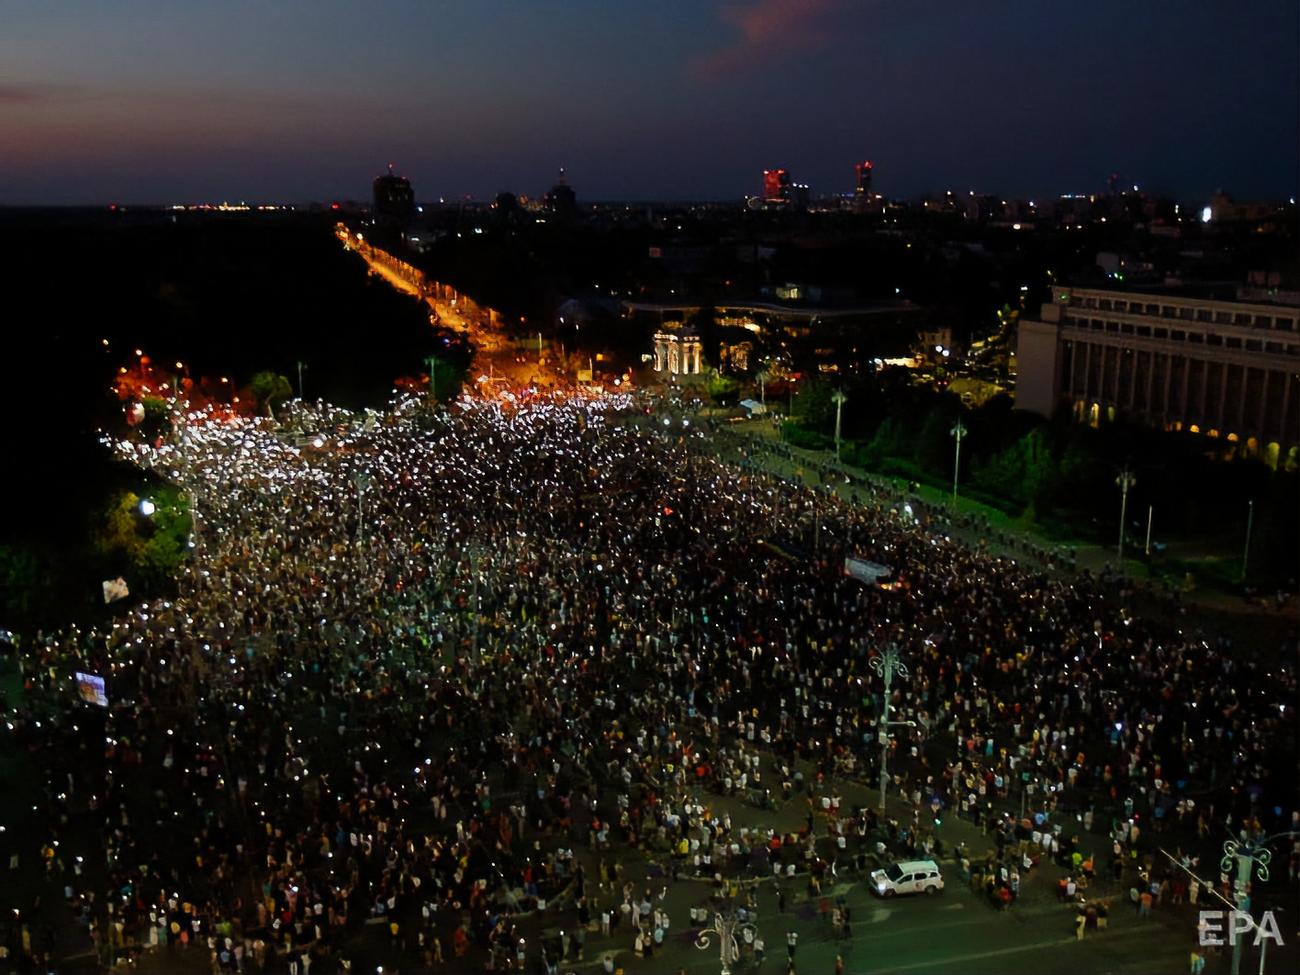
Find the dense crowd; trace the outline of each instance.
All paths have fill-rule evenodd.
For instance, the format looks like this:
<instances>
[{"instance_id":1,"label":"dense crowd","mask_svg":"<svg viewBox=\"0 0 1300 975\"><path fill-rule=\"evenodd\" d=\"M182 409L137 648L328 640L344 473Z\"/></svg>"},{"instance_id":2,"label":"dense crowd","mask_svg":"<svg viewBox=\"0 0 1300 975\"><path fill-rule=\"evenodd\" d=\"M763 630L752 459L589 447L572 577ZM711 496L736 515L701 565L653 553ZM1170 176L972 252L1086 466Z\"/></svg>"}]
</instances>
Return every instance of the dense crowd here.
<instances>
[{"instance_id":1,"label":"dense crowd","mask_svg":"<svg viewBox=\"0 0 1300 975\"><path fill-rule=\"evenodd\" d=\"M948 812L981 821L1027 858L1027 842L1079 867L1095 846L1122 864L1169 824L1195 825L1203 838L1292 829L1296 814L1293 651L1279 660L1135 615L1118 579L1058 575L968 546L864 481L843 497L769 474L679 412L650 411L631 398L554 395L504 402L467 401L435 414L413 399L365 416L298 405L291 425L194 415L164 442L115 441L118 454L183 486L194 502L194 551L175 598L134 605L108 628L33 635L18 647L29 694L11 733L45 764L48 839L38 855L105 955L205 944L216 970L345 971L360 931L380 934L424 965L555 966L597 928L653 955L669 930L658 882L696 874L745 910L744 878L800 875L810 894L877 848L935 854L933 821ZM893 643L910 671L893 682L893 717L912 723L893 737L891 789L913 812L895 822L840 803L836 779L878 776L882 679L869 664ZM739 827L715 808L717 795L808 804L804 829L788 835ZM73 671L104 675L109 707L85 705L72 690ZM886 585L866 585L843 573L845 555L891 567ZM621 872L629 848L651 861L654 884L631 883ZM536 938L522 919L542 915L569 934ZM963 870L991 878L1006 866L963 863ZM12 953L40 954L27 931Z\"/></svg>"}]
</instances>

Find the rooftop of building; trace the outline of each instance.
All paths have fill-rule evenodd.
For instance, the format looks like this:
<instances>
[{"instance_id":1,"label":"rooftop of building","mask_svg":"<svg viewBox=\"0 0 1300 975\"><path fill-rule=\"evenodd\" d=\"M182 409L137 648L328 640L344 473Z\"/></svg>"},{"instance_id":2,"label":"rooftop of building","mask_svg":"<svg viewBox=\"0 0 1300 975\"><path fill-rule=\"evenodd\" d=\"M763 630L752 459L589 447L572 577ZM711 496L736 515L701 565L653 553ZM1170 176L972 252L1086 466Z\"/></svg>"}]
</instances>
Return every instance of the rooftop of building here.
<instances>
[{"instance_id":1,"label":"rooftop of building","mask_svg":"<svg viewBox=\"0 0 1300 975\"><path fill-rule=\"evenodd\" d=\"M884 299L876 301L858 302L851 305L818 306L755 300L730 300L715 302L680 302L622 301L623 308L632 311L656 312L689 314L705 307L714 307L720 314L729 311L760 312L792 318L825 319L922 310L919 305L904 299Z\"/></svg>"},{"instance_id":2,"label":"rooftop of building","mask_svg":"<svg viewBox=\"0 0 1300 975\"><path fill-rule=\"evenodd\" d=\"M1262 314L1282 308L1300 308L1300 303L1294 300L1294 293L1274 289L1275 298L1264 301L1258 300L1257 292L1267 290L1234 282L1197 283L1171 282L1163 284L1144 282L1129 286L1053 285L1054 298L1059 302L1064 294L1072 300L1077 297L1096 297L1131 301L1136 298L1148 298L1162 302L1233 305L1243 311L1259 310Z\"/></svg>"}]
</instances>

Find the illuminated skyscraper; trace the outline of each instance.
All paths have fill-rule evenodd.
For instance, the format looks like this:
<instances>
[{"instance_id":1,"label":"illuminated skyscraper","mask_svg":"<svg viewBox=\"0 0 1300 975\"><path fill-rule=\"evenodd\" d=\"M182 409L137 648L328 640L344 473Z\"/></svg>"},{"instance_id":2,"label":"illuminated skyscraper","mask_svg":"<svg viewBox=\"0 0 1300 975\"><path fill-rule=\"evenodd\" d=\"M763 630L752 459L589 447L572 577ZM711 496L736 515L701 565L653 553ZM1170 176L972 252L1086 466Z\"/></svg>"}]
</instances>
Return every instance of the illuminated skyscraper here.
<instances>
[{"instance_id":1,"label":"illuminated skyscraper","mask_svg":"<svg viewBox=\"0 0 1300 975\"><path fill-rule=\"evenodd\" d=\"M763 200L767 203L784 203L789 202L791 181L788 171L783 168L763 170Z\"/></svg>"},{"instance_id":2,"label":"illuminated skyscraper","mask_svg":"<svg viewBox=\"0 0 1300 975\"><path fill-rule=\"evenodd\" d=\"M867 212L876 198L872 192L873 163L868 160L854 165L856 180L852 204L855 211L859 213Z\"/></svg>"},{"instance_id":3,"label":"illuminated skyscraper","mask_svg":"<svg viewBox=\"0 0 1300 975\"><path fill-rule=\"evenodd\" d=\"M856 181L855 196L860 197L869 197L871 192L873 168L872 162L868 160L855 165Z\"/></svg>"}]
</instances>

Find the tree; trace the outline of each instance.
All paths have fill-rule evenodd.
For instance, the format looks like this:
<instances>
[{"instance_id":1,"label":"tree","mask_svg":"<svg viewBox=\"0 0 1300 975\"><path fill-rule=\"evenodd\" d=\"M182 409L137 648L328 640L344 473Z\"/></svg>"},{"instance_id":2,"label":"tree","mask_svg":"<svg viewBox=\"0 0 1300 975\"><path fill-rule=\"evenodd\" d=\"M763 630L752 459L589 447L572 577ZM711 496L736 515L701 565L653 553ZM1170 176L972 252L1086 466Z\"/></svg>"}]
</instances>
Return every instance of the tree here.
<instances>
[{"instance_id":1,"label":"tree","mask_svg":"<svg viewBox=\"0 0 1300 975\"><path fill-rule=\"evenodd\" d=\"M458 397L466 380L467 368L450 359L435 355L426 356L425 364L428 369L430 396L442 402L448 402Z\"/></svg>"},{"instance_id":2,"label":"tree","mask_svg":"<svg viewBox=\"0 0 1300 975\"><path fill-rule=\"evenodd\" d=\"M906 456L908 438L907 433L900 422L892 417L888 417L880 424L872 438L862 452L863 461L870 466L876 466L886 458Z\"/></svg>"},{"instance_id":3,"label":"tree","mask_svg":"<svg viewBox=\"0 0 1300 975\"><path fill-rule=\"evenodd\" d=\"M125 573L131 578L133 591L144 593L169 585L188 554L192 526L188 499L180 490L169 484L162 484L147 493L154 506L153 515L146 516L140 510L141 496L132 491L123 491L116 495L107 508L96 541L99 553L108 559L107 571Z\"/></svg>"},{"instance_id":4,"label":"tree","mask_svg":"<svg viewBox=\"0 0 1300 975\"><path fill-rule=\"evenodd\" d=\"M960 401L954 396L944 396L933 403L914 441L913 456L918 466L935 474L950 475L954 456L953 441L951 433L954 422L960 414Z\"/></svg>"},{"instance_id":5,"label":"tree","mask_svg":"<svg viewBox=\"0 0 1300 975\"><path fill-rule=\"evenodd\" d=\"M829 431L832 424L835 410L832 398L832 390L829 384L819 379L813 379L801 384L794 401L794 412L804 427L824 433Z\"/></svg>"},{"instance_id":6,"label":"tree","mask_svg":"<svg viewBox=\"0 0 1300 975\"><path fill-rule=\"evenodd\" d=\"M723 375L716 369L710 369L708 377L707 390L714 402L719 405L729 405L734 402L739 390L739 382L735 378Z\"/></svg>"},{"instance_id":7,"label":"tree","mask_svg":"<svg viewBox=\"0 0 1300 975\"><path fill-rule=\"evenodd\" d=\"M292 395L292 386L286 377L268 370L264 370L254 374L250 383L250 389L259 404L266 412L268 418L274 418L272 407L273 403L284 399Z\"/></svg>"},{"instance_id":8,"label":"tree","mask_svg":"<svg viewBox=\"0 0 1300 975\"><path fill-rule=\"evenodd\" d=\"M1057 470L1049 448L1046 431L1039 426L976 469L972 480L978 488L1022 507L1037 503L1053 482Z\"/></svg>"},{"instance_id":9,"label":"tree","mask_svg":"<svg viewBox=\"0 0 1300 975\"><path fill-rule=\"evenodd\" d=\"M158 396L146 396L141 399L141 404L144 410L144 418L138 428L140 435L147 439L152 439L164 433L170 424L170 405L166 399Z\"/></svg>"},{"instance_id":10,"label":"tree","mask_svg":"<svg viewBox=\"0 0 1300 975\"><path fill-rule=\"evenodd\" d=\"M6 619L19 619L29 612L38 593L41 573L36 559L30 550L0 544L0 612L4 613Z\"/></svg>"}]
</instances>

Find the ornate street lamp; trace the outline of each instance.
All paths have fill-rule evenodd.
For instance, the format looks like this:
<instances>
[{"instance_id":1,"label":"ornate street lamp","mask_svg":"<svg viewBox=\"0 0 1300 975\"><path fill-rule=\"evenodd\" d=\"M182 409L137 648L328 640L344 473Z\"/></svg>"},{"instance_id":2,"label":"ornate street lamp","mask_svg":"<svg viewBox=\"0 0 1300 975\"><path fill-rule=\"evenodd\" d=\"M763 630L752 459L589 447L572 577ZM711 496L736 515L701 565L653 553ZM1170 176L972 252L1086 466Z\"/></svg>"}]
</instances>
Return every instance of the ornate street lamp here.
<instances>
[{"instance_id":1,"label":"ornate street lamp","mask_svg":"<svg viewBox=\"0 0 1300 975\"><path fill-rule=\"evenodd\" d=\"M731 966L740 960L740 949L736 934L748 932L752 936L757 936L757 929L754 924L739 919L730 905L715 913L712 927L702 929L697 936L695 946L701 950L707 950L711 945L713 935L719 939L721 975L731 975Z\"/></svg>"},{"instance_id":2,"label":"ornate street lamp","mask_svg":"<svg viewBox=\"0 0 1300 975\"><path fill-rule=\"evenodd\" d=\"M1284 837L1295 837L1296 833L1289 831L1258 839L1241 842L1234 840L1225 841L1223 848L1224 854L1219 868L1226 875L1236 870L1234 881L1234 899L1237 910L1249 916L1250 903L1247 891L1253 874L1262 882L1268 882L1272 853L1267 847L1271 841ZM1232 975L1240 975L1242 937L1236 936L1233 940ZM1261 950L1260 972L1263 972L1263 958ZM1267 947L1267 940L1262 944Z\"/></svg>"},{"instance_id":3,"label":"ornate street lamp","mask_svg":"<svg viewBox=\"0 0 1300 975\"><path fill-rule=\"evenodd\" d=\"M364 495L371 483L370 475L363 471L359 471L353 475L353 482L356 489L357 503L357 519L356 542L359 547L363 541L364 521Z\"/></svg>"},{"instance_id":4,"label":"ornate street lamp","mask_svg":"<svg viewBox=\"0 0 1300 975\"><path fill-rule=\"evenodd\" d=\"M958 491L958 480L961 442L968 432L964 425L959 418L950 431L951 435L955 440L955 453L953 479L953 497L954 503L957 499Z\"/></svg>"},{"instance_id":5,"label":"ornate street lamp","mask_svg":"<svg viewBox=\"0 0 1300 975\"><path fill-rule=\"evenodd\" d=\"M1126 527L1127 498L1130 489L1137 484L1137 476L1125 467L1117 478L1115 483L1121 490L1121 505L1118 547L1117 557L1120 571L1123 571L1124 538Z\"/></svg>"},{"instance_id":6,"label":"ornate street lamp","mask_svg":"<svg viewBox=\"0 0 1300 975\"><path fill-rule=\"evenodd\" d=\"M836 390L832 395L832 399L836 406L835 437L835 455L837 463L840 459L841 445L841 417L842 407L848 398L842 390Z\"/></svg>"},{"instance_id":7,"label":"ornate street lamp","mask_svg":"<svg viewBox=\"0 0 1300 975\"><path fill-rule=\"evenodd\" d=\"M892 641L886 645L882 655L871 659L870 666L884 681L884 699L878 729L878 739L882 749L879 810L885 813L888 778L887 765L889 745L889 717L891 706L891 684L894 673L904 678L909 677L909 669L900 661L898 647ZM911 725L913 722L895 722L894 723Z\"/></svg>"}]
</instances>

